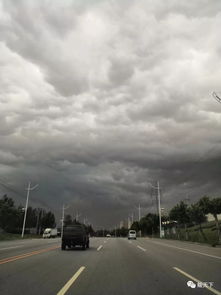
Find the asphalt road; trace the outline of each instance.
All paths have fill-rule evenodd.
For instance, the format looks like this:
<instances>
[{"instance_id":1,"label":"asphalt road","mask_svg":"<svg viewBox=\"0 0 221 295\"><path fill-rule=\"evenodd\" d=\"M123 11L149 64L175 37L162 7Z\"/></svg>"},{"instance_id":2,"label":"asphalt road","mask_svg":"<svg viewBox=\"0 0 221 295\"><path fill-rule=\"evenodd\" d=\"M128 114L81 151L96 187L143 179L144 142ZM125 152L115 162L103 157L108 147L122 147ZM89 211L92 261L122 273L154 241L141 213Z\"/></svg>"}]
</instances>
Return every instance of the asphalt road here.
<instances>
[{"instance_id":1,"label":"asphalt road","mask_svg":"<svg viewBox=\"0 0 221 295\"><path fill-rule=\"evenodd\" d=\"M80 249L60 251L60 239L37 240L24 240L5 242L0 242L0 295L7 295L34 294L49 295L57 294L62 295L125 295L150 295L154 294L161 295L216 294L221 295L221 248L216 248L200 245L176 241L142 238L132 241L122 238L91 238L90 242L91 246L89 250L84 251ZM213 282L212 289L202 288L201 282ZM197 284L195 288L187 287L187 281L192 281Z\"/></svg>"}]
</instances>

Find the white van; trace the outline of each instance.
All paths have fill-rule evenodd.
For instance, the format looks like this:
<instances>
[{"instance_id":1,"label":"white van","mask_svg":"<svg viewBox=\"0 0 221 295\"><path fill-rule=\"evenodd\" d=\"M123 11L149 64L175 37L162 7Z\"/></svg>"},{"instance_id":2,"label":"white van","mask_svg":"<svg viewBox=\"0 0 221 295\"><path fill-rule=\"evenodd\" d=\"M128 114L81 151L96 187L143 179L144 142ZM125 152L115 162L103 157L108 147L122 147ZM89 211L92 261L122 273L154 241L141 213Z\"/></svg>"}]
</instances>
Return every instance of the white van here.
<instances>
[{"instance_id":1,"label":"white van","mask_svg":"<svg viewBox=\"0 0 221 295\"><path fill-rule=\"evenodd\" d=\"M51 229L53 228L47 228L44 230L43 237L44 238L55 238L57 235L57 229L55 228Z\"/></svg>"},{"instance_id":2,"label":"white van","mask_svg":"<svg viewBox=\"0 0 221 295\"><path fill-rule=\"evenodd\" d=\"M136 231L134 230L129 230L128 235L128 239L135 239L136 241Z\"/></svg>"}]
</instances>

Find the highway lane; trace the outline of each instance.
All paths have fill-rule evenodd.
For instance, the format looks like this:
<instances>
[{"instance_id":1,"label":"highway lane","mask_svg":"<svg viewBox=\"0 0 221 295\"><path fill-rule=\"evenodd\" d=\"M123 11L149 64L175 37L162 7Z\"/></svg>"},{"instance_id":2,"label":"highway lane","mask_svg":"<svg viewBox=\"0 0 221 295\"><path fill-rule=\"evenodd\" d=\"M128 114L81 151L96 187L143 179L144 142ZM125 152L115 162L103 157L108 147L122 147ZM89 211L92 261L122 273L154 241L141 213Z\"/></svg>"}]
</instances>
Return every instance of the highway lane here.
<instances>
[{"instance_id":1,"label":"highway lane","mask_svg":"<svg viewBox=\"0 0 221 295\"><path fill-rule=\"evenodd\" d=\"M21 240L5 241L1 241L0 244L0 260L5 258L14 256L21 255L24 253L27 253L47 248L51 248L56 246L60 246L60 238L56 238L54 239L27 239Z\"/></svg>"},{"instance_id":2,"label":"highway lane","mask_svg":"<svg viewBox=\"0 0 221 295\"><path fill-rule=\"evenodd\" d=\"M74 287L67 294L74 294L78 295L83 294L142 294L193 294L193 290L187 287L187 281L190 279L185 277L173 269L170 257L168 261L159 259L158 254L161 249L159 245L153 247L148 240L145 240L145 245L140 245L141 240L128 242L126 239L110 239L100 255L100 260L94 271L92 266L88 266L84 272L74 285ZM205 289L194 289L194 294L207 294L212 293ZM186 257L190 264L194 265L194 260L190 257ZM220 274L220 268L218 269L215 263L214 271L218 271L217 275ZM175 253L176 258L180 256L180 254ZM176 266L180 266L179 264L175 264ZM212 260L211 265L214 264Z\"/></svg>"},{"instance_id":3,"label":"highway lane","mask_svg":"<svg viewBox=\"0 0 221 295\"><path fill-rule=\"evenodd\" d=\"M221 290L221 248L213 248L209 246L203 245L196 245L189 243L185 243L178 241L170 241L155 239L140 239L137 243L141 246L147 250L147 255L151 256L151 254L154 250L155 255L154 259L156 259L165 265L172 267L178 266L182 269L194 276L199 277L203 281L212 281L219 290Z\"/></svg>"},{"instance_id":4,"label":"highway lane","mask_svg":"<svg viewBox=\"0 0 221 295\"><path fill-rule=\"evenodd\" d=\"M177 268L182 271L177 273L183 277L184 284L189 278L182 273L183 272L192 276L198 279L202 282L213 282L216 289L221 290L221 248L213 248L210 246L200 244L202 245L178 241L165 240L153 239L141 239L132 242L135 247L144 249L145 254L148 258L149 262L157 263L157 262L165 266L170 270ZM151 254L154 253L154 256Z\"/></svg>"},{"instance_id":5,"label":"highway lane","mask_svg":"<svg viewBox=\"0 0 221 295\"><path fill-rule=\"evenodd\" d=\"M38 254L33 255L0 265L0 294L13 294L17 295L24 294L56 294L62 287L72 274L74 272L80 267L82 263L90 263L91 260L95 260L99 252L97 249L103 241L104 239L95 239L91 238L91 249L84 251L80 249L63 251L60 250L60 241L48 240L36 240L36 249L34 246L34 241L25 243L25 249L16 248L14 253L10 252L10 256L8 256L8 252L3 259L1 256L1 261L5 258L13 257L17 255L19 250L19 255L29 253L34 250L44 249L48 249L51 245L47 245L52 241L56 243L54 246L58 246L59 248Z\"/></svg>"},{"instance_id":6,"label":"highway lane","mask_svg":"<svg viewBox=\"0 0 221 295\"><path fill-rule=\"evenodd\" d=\"M22 241L17 242L20 248L11 248L7 250L1 250L2 249L17 246L15 241L8 243L4 242L0 243L0 249L1 260L9 257L8 255L14 256L22 253L36 251L53 246L58 247L48 251L26 257L0 265L0 294L18 295L21 294L52 294L67 295L74 294L78 295L105 294L136 294L140 295L147 294L188 294L214 294L213 292L204 288L198 288L192 289L187 286L187 281L190 279L173 267L201 280L210 281L214 282L214 289L220 291L220 272L221 260L214 257L221 257L221 249L214 249L210 247L204 247L187 243L180 243L176 241L169 241L154 239L139 239L135 241L131 241L121 238L112 238L108 239L100 238L91 238L91 248L85 251L79 250L74 250L60 251L60 240L33 240L28 242ZM177 248L185 248L189 250L204 253L212 257L184 250ZM65 284L69 282L69 286Z\"/></svg>"}]
</instances>

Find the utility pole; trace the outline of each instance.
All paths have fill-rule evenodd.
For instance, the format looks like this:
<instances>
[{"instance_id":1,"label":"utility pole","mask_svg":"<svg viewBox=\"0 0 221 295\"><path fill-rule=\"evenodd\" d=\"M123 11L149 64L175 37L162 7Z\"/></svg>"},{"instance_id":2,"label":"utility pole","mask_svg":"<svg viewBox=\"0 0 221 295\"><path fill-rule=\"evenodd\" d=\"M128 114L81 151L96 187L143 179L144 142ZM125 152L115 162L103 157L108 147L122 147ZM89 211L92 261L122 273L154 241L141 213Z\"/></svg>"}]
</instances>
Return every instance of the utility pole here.
<instances>
[{"instance_id":1,"label":"utility pole","mask_svg":"<svg viewBox=\"0 0 221 295\"><path fill-rule=\"evenodd\" d=\"M138 209L139 222L140 222L141 216L141 210L140 203Z\"/></svg>"},{"instance_id":2,"label":"utility pole","mask_svg":"<svg viewBox=\"0 0 221 295\"><path fill-rule=\"evenodd\" d=\"M40 216L42 212L42 209L40 208L38 208L38 215L36 227L36 234L39 234L39 224Z\"/></svg>"},{"instance_id":3,"label":"utility pole","mask_svg":"<svg viewBox=\"0 0 221 295\"><path fill-rule=\"evenodd\" d=\"M159 217L160 234L160 238L162 238L162 230L161 226L162 228L161 219L161 205L160 194L160 190L159 181L157 181L157 185L158 197L158 203Z\"/></svg>"},{"instance_id":4,"label":"utility pole","mask_svg":"<svg viewBox=\"0 0 221 295\"><path fill-rule=\"evenodd\" d=\"M23 225L21 237L23 238L24 237L24 233L25 229L26 220L28 205L30 191L33 190L38 187L38 184L33 187L31 187L31 182L29 182L27 190L27 194L26 203L25 212L23 221Z\"/></svg>"},{"instance_id":5,"label":"utility pole","mask_svg":"<svg viewBox=\"0 0 221 295\"><path fill-rule=\"evenodd\" d=\"M191 202L190 201L190 199L188 195L187 195L185 199L183 200L187 203Z\"/></svg>"},{"instance_id":6,"label":"utility pole","mask_svg":"<svg viewBox=\"0 0 221 295\"><path fill-rule=\"evenodd\" d=\"M78 223L78 220L81 215L81 213L80 215L77 211L76 216L76 220Z\"/></svg>"},{"instance_id":7,"label":"utility pole","mask_svg":"<svg viewBox=\"0 0 221 295\"><path fill-rule=\"evenodd\" d=\"M62 221L61 235L61 240L63 236L64 219L64 211L69 208L69 206L65 207L63 204L62 211L62 216L61 223Z\"/></svg>"},{"instance_id":8,"label":"utility pole","mask_svg":"<svg viewBox=\"0 0 221 295\"><path fill-rule=\"evenodd\" d=\"M134 215L132 211L131 217L132 225L134 221Z\"/></svg>"},{"instance_id":9,"label":"utility pole","mask_svg":"<svg viewBox=\"0 0 221 295\"><path fill-rule=\"evenodd\" d=\"M131 225L130 218L128 215L128 230L129 230Z\"/></svg>"},{"instance_id":10,"label":"utility pole","mask_svg":"<svg viewBox=\"0 0 221 295\"><path fill-rule=\"evenodd\" d=\"M138 210L138 217L139 223L140 225L141 213L141 208L139 203ZM141 228L139 231L139 235L141 238L142 233L141 232Z\"/></svg>"},{"instance_id":11,"label":"utility pole","mask_svg":"<svg viewBox=\"0 0 221 295\"><path fill-rule=\"evenodd\" d=\"M153 186L150 182L148 182L151 186L152 188L157 189L158 203L159 221L160 237L161 239L162 237L162 231L161 216L161 203L160 188L159 181L157 181L157 187Z\"/></svg>"}]
</instances>

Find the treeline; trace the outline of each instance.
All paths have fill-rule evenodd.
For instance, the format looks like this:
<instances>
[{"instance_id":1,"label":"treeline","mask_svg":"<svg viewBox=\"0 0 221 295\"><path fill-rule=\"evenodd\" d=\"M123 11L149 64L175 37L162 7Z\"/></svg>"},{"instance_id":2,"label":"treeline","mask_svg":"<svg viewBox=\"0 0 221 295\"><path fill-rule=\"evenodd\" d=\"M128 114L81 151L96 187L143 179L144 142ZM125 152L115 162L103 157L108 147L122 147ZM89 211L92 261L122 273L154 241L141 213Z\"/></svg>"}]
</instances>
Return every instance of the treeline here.
<instances>
[{"instance_id":1,"label":"treeline","mask_svg":"<svg viewBox=\"0 0 221 295\"><path fill-rule=\"evenodd\" d=\"M182 201L170 210L169 216L170 220L177 220L177 226L181 228L185 228L185 239L189 241L188 232L188 227L194 225L199 225L199 230L201 234L204 241L207 243L208 239L203 229L202 224L207 221L206 215L210 213L214 216L217 235L217 241L221 244L221 236L220 225L217 214L221 214L221 198L211 198L207 196L204 196L197 202L189 206Z\"/></svg>"},{"instance_id":2,"label":"treeline","mask_svg":"<svg viewBox=\"0 0 221 295\"><path fill-rule=\"evenodd\" d=\"M64 222L64 226L74 225L77 224L82 224L74 218L72 218L72 216L68 214L69 215L65 215ZM86 230L86 232L92 236L96 235L95 234L95 232L92 226L93 225L87 224L83 224Z\"/></svg>"},{"instance_id":3,"label":"treeline","mask_svg":"<svg viewBox=\"0 0 221 295\"><path fill-rule=\"evenodd\" d=\"M197 202L193 204L189 205L182 201L171 209L168 216L162 216L162 227L167 230L174 229L177 234L177 238L180 238L179 235L181 233L180 229L184 229L185 233L185 239L190 240L188 235L189 233L188 228L193 226L198 225L202 238L206 243L208 239L203 229L202 224L207 221L206 215L210 213L214 216L215 222L217 242L221 243L221 235L220 224L217 215L221 213L221 198L211 198L207 196L204 196ZM159 235L159 216L156 214L149 213L138 222L137 221L132 224L131 229L135 229L137 231L141 231L143 235Z\"/></svg>"},{"instance_id":4,"label":"treeline","mask_svg":"<svg viewBox=\"0 0 221 295\"><path fill-rule=\"evenodd\" d=\"M10 198L5 194L0 200L0 229L6 232L11 233L21 233L22 228L23 224L25 208L21 205L16 207L14 202L12 198ZM56 226L54 214L50 211L46 212L43 208L36 208L28 207L27 211L26 222L26 233L30 233L30 229L34 230L36 234L41 234L44 228L52 228Z\"/></svg>"}]
</instances>

